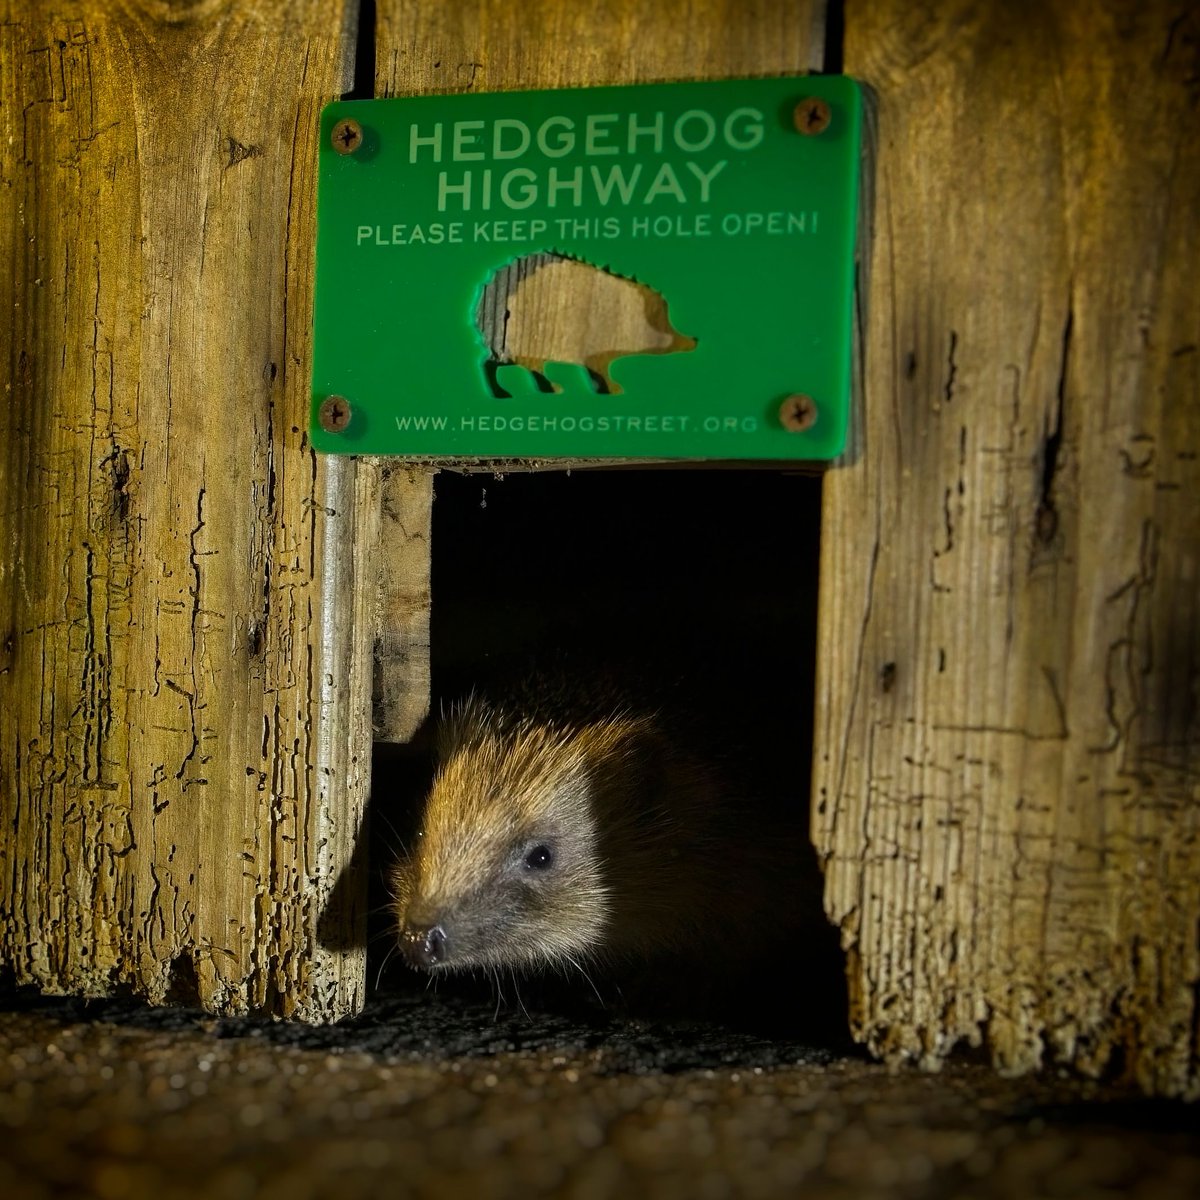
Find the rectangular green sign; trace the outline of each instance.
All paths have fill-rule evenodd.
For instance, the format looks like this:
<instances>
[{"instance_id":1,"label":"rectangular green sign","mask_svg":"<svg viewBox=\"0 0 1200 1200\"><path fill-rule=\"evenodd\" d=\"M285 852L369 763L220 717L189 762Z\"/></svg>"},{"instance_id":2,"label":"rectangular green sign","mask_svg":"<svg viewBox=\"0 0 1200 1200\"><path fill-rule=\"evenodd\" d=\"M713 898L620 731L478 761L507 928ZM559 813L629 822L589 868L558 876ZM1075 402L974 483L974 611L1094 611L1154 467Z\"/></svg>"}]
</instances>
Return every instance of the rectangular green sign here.
<instances>
[{"instance_id":1,"label":"rectangular green sign","mask_svg":"<svg viewBox=\"0 0 1200 1200\"><path fill-rule=\"evenodd\" d=\"M845 76L801 77L340 102L326 106L321 121L311 437L319 451L423 457L619 457L825 460L842 452L847 426L861 107L858 86Z\"/></svg>"}]
</instances>

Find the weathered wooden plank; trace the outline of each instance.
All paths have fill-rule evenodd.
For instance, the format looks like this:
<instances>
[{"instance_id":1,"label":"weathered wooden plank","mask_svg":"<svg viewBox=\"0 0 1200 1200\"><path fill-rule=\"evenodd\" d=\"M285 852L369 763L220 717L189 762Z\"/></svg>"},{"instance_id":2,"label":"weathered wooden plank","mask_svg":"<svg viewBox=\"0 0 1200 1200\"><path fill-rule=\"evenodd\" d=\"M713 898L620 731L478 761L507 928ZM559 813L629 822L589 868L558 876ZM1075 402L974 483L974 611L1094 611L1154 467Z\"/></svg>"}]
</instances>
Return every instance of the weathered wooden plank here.
<instances>
[{"instance_id":1,"label":"weathered wooden plank","mask_svg":"<svg viewBox=\"0 0 1200 1200\"><path fill-rule=\"evenodd\" d=\"M827 870L826 902L850 955L853 1028L878 1054L936 1065L957 1042L986 1043L998 1066L1024 1071L1052 1057L1094 1072L1121 1060L1149 1091L1200 1092L1197 1046L1200 895L1200 505L1200 305L1194 283L1200 256L1200 125L1196 121L1197 15L1141 0L1098 7L950 4L917 14L901 3L847 9L845 67L878 93L873 251L870 255L864 401L854 448L825 481L814 827Z\"/></svg>"},{"instance_id":2,"label":"weathered wooden plank","mask_svg":"<svg viewBox=\"0 0 1200 1200\"><path fill-rule=\"evenodd\" d=\"M219 1010L261 1009L323 1020L354 1010L362 994L362 952L321 946L316 922L357 835L369 764L369 604L360 515L369 519L371 481L355 464L318 461L305 439L316 125L320 104L347 86L343 5L268 2L123 7L81 0L45 6L6 5L0 25L0 225L10 269L0 270L0 369L5 373L0 568L4 663L0 675L0 957L23 980L50 990L95 994L126 984L155 1001L175 993ZM352 902L326 919L340 944L359 917Z\"/></svg>"},{"instance_id":3,"label":"weathered wooden plank","mask_svg":"<svg viewBox=\"0 0 1200 1200\"><path fill-rule=\"evenodd\" d=\"M498 0L377 0L377 85L381 94L396 95L442 92L487 91L777 75L821 68L824 48L824 2L785 3L780 0L674 0L653 4L640 0L616 0L600 9L584 10L552 0L537 0L517 6Z\"/></svg>"},{"instance_id":4,"label":"weathered wooden plank","mask_svg":"<svg viewBox=\"0 0 1200 1200\"><path fill-rule=\"evenodd\" d=\"M433 471L392 464L384 469L379 550L379 606L375 647L374 682L374 729L376 741L405 742L412 738L429 712L430 697L431 522L433 495Z\"/></svg>"}]
</instances>

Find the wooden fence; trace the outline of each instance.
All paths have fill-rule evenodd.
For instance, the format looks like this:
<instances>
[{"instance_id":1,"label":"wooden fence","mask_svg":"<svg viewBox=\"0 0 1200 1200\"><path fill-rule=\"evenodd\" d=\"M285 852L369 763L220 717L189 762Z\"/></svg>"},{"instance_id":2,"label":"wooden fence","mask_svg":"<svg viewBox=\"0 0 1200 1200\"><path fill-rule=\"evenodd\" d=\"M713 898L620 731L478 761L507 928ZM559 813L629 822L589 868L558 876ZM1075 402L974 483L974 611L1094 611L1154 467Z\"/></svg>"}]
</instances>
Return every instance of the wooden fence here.
<instances>
[{"instance_id":1,"label":"wooden fence","mask_svg":"<svg viewBox=\"0 0 1200 1200\"><path fill-rule=\"evenodd\" d=\"M1053 1057L1096 1072L1119 1059L1153 1092L1200 1092L1200 299L1200 19L1186 7L1145 0L1093 5L853 3L829 13L816 1L581 4L377 0L373 40L375 95L785 74L840 65L871 89L860 304L863 317L853 447L825 481L814 836L826 868L826 906L848 949L854 1032L881 1055L935 1065L957 1042L985 1043L999 1066L1023 1071ZM186 994L215 1009L333 1020L363 1003L362 885L349 873L370 780L372 660L384 729L400 737L420 723L428 697L428 472L315 456L306 442L317 116L322 103L351 89L356 45L371 46L354 4L252 0L8 3L0 23L0 362L5 395L0 502L0 957L22 983L89 995L127 986L155 1001Z\"/></svg>"}]
</instances>

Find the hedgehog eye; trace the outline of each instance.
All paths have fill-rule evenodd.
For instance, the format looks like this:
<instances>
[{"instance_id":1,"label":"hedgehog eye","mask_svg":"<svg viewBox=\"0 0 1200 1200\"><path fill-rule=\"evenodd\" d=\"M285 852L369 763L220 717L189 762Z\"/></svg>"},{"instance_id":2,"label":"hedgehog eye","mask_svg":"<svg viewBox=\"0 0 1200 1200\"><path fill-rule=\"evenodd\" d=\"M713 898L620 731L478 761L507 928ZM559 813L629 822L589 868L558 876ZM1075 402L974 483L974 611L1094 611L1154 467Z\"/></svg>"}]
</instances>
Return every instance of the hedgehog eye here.
<instances>
[{"instance_id":1,"label":"hedgehog eye","mask_svg":"<svg viewBox=\"0 0 1200 1200\"><path fill-rule=\"evenodd\" d=\"M543 844L539 844L529 851L525 858L525 865L528 869L537 870L544 870L552 865L554 856L550 848Z\"/></svg>"}]
</instances>

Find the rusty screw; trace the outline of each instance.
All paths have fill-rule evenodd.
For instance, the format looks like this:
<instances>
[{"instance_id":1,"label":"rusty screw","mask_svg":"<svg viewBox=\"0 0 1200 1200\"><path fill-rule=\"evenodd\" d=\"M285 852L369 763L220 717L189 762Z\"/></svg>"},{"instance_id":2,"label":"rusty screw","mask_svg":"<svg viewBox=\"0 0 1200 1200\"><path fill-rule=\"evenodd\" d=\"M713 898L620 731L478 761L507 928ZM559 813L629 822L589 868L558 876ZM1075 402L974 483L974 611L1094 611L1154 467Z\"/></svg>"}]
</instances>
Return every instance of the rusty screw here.
<instances>
[{"instance_id":1,"label":"rusty screw","mask_svg":"<svg viewBox=\"0 0 1200 1200\"><path fill-rule=\"evenodd\" d=\"M331 139L333 147L337 153L344 155L352 154L361 146L363 139L363 131L359 122L351 118L343 118L335 123L331 135Z\"/></svg>"},{"instance_id":2,"label":"rusty screw","mask_svg":"<svg viewBox=\"0 0 1200 1200\"><path fill-rule=\"evenodd\" d=\"M344 431L349 424L352 416L352 407L346 398L338 395L331 395L322 402L318 412L318 420L322 429L329 433L339 433Z\"/></svg>"},{"instance_id":3,"label":"rusty screw","mask_svg":"<svg viewBox=\"0 0 1200 1200\"><path fill-rule=\"evenodd\" d=\"M811 428L817 420L817 406L811 397L805 394L793 394L784 399L779 408L779 420L783 427L790 432L802 432Z\"/></svg>"},{"instance_id":4,"label":"rusty screw","mask_svg":"<svg viewBox=\"0 0 1200 1200\"><path fill-rule=\"evenodd\" d=\"M827 101L817 97L809 97L800 101L794 109L793 116L795 127L800 134L807 136L814 136L823 133L829 126L831 119L831 111Z\"/></svg>"}]
</instances>

